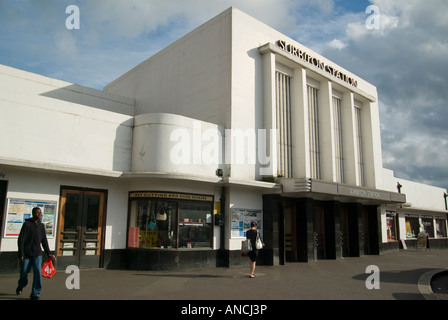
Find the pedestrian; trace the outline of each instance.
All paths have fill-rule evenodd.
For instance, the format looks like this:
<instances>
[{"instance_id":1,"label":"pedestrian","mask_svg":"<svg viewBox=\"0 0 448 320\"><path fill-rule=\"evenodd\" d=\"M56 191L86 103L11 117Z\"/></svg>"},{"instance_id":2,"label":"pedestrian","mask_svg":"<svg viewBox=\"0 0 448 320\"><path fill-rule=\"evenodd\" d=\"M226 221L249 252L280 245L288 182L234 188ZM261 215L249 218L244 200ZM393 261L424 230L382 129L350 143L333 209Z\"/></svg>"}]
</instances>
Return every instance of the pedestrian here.
<instances>
[{"instance_id":1,"label":"pedestrian","mask_svg":"<svg viewBox=\"0 0 448 320\"><path fill-rule=\"evenodd\" d=\"M55 259L53 255L50 252L44 224L41 222L42 212L40 208L36 207L32 209L32 218L26 219L21 229L18 239L18 257L20 261L20 277L18 282L18 286L15 294L20 295L23 289L28 283L28 274L33 267L33 281L30 299L35 300L39 299L42 286L41 267L42 269L42 246L48 256L53 260Z\"/></svg>"},{"instance_id":2,"label":"pedestrian","mask_svg":"<svg viewBox=\"0 0 448 320\"><path fill-rule=\"evenodd\" d=\"M260 250L256 248L257 237L260 237L260 236L257 230L257 226L256 222L252 221L251 224L251 229L249 229L246 233L246 238L250 240L252 248L252 251L248 252L248 255L250 259L250 273L249 277L254 279L255 275L254 275L258 254L258 250ZM261 239L261 237L260 240L262 243Z\"/></svg>"}]
</instances>

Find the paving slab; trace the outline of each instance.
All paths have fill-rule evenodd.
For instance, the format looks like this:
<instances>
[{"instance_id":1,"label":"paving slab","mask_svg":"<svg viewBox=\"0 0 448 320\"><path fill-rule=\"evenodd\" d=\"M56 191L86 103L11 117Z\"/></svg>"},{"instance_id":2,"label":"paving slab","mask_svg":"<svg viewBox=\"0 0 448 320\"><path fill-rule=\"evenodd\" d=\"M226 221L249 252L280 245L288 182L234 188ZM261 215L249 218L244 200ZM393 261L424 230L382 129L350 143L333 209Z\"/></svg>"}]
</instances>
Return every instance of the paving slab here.
<instances>
[{"instance_id":1,"label":"paving slab","mask_svg":"<svg viewBox=\"0 0 448 320\"><path fill-rule=\"evenodd\" d=\"M406 250L377 256L367 256L334 260L323 260L307 263L290 263L280 266L257 266L255 278L248 278L249 267L240 267L174 271L145 271L96 269L80 270L79 289L67 289L74 284L71 273L66 273L61 269L50 279L43 278L42 300L142 300L161 301L165 300L176 301L276 301L315 300L424 300L425 296L419 289L420 278L428 272L448 269L448 250L435 250L423 252ZM18 297L15 293L19 274L2 274L0 278L0 300L28 300L30 291L30 283ZM368 270L369 265L377 267L379 274ZM31 284L32 272L29 277Z\"/></svg>"}]
</instances>

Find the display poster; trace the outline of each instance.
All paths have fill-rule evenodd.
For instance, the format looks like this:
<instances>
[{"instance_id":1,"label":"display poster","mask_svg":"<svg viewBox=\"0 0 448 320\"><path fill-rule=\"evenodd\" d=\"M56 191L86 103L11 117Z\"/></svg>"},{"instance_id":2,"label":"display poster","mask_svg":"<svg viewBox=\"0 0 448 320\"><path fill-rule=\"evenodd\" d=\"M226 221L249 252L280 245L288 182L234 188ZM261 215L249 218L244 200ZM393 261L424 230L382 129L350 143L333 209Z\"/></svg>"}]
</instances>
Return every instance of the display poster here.
<instances>
[{"instance_id":1,"label":"display poster","mask_svg":"<svg viewBox=\"0 0 448 320\"><path fill-rule=\"evenodd\" d=\"M9 199L8 204L8 208L5 223L4 237L18 237L22 226L25 220L32 217L32 209L35 207L39 207L42 212L42 216L41 220L45 227L47 237L54 237L54 231L57 203L53 201L26 200L22 199Z\"/></svg>"},{"instance_id":2,"label":"display poster","mask_svg":"<svg viewBox=\"0 0 448 320\"><path fill-rule=\"evenodd\" d=\"M263 217L262 210L246 209L237 209L231 208L231 238L246 238L246 232L250 227L252 221L255 221L257 224L257 228L262 234L263 227L262 223L263 221Z\"/></svg>"}]
</instances>

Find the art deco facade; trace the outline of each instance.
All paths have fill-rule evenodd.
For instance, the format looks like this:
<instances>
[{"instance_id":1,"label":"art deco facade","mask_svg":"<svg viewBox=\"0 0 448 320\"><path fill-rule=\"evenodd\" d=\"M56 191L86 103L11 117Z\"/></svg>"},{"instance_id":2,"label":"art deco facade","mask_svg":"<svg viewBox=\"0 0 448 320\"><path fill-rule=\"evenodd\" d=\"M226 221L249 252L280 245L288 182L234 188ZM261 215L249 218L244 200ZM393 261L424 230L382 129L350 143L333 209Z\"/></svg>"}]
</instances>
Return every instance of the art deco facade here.
<instances>
[{"instance_id":1,"label":"art deco facade","mask_svg":"<svg viewBox=\"0 0 448 320\"><path fill-rule=\"evenodd\" d=\"M240 256L241 241L251 221L257 221L266 243L259 262L274 265L295 261L310 261L363 255L416 247L419 227L427 228L432 247L447 247L446 212L442 189L396 178L382 164L379 110L376 87L306 47L234 8L230 8L134 68L99 91L0 65L0 142L0 201L3 209L1 246L2 270L15 269L17 233L31 206L42 206L51 249L56 251L59 268L71 264L87 267L166 269L237 265L248 262ZM396 186L399 180L402 186L400 194Z\"/></svg>"}]
</instances>

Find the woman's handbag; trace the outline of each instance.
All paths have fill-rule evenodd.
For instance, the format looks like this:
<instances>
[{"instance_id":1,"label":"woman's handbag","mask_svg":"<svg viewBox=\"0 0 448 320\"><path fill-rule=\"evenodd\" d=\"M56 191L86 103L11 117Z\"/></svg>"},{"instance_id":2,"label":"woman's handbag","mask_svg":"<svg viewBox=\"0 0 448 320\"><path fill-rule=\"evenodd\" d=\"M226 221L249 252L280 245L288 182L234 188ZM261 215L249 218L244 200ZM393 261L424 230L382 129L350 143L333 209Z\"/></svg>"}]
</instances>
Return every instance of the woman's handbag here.
<instances>
[{"instance_id":1,"label":"woman's handbag","mask_svg":"<svg viewBox=\"0 0 448 320\"><path fill-rule=\"evenodd\" d=\"M252 251L252 245L250 239L245 239L247 240L243 240L242 243L241 250L242 254L247 254L247 253Z\"/></svg>"},{"instance_id":2,"label":"woman's handbag","mask_svg":"<svg viewBox=\"0 0 448 320\"><path fill-rule=\"evenodd\" d=\"M156 228L156 219L153 209L151 209L150 220L148 224L148 229L152 231Z\"/></svg>"},{"instance_id":3,"label":"woman's handbag","mask_svg":"<svg viewBox=\"0 0 448 320\"><path fill-rule=\"evenodd\" d=\"M263 248L263 244L260 237L258 230L257 232L256 242L255 245L256 249L258 249L258 250Z\"/></svg>"}]
</instances>

